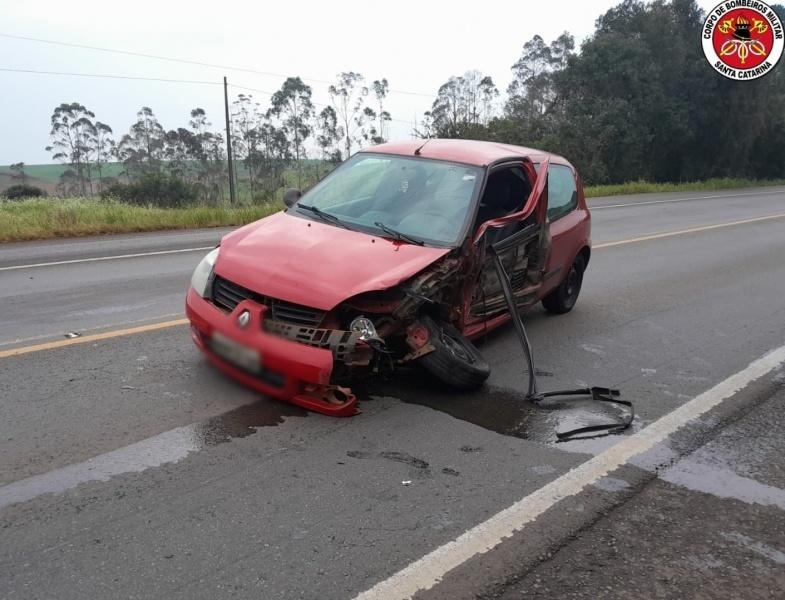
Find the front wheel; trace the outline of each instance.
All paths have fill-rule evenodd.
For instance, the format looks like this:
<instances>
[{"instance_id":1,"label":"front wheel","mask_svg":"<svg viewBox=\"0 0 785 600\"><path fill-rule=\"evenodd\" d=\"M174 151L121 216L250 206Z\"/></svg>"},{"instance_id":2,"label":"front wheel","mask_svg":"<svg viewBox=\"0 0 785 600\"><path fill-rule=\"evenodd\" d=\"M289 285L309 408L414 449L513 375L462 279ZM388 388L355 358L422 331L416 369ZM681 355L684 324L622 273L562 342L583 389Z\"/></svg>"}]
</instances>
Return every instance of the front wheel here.
<instances>
[{"instance_id":1,"label":"front wheel","mask_svg":"<svg viewBox=\"0 0 785 600\"><path fill-rule=\"evenodd\" d=\"M429 342L434 346L435 350L423 356L417 361L434 376L444 383L456 389L463 390L472 390L481 386L490 375L490 367L477 348L453 326L444 322L437 322L427 316L423 316L420 321L429 331Z\"/></svg>"},{"instance_id":2,"label":"front wheel","mask_svg":"<svg viewBox=\"0 0 785 600\"><path fill-rule=\"evenodd\" d=\"M585 271L585 261L582 255L578 255L572 265L567 275L558 287L542 300L542 304L547 311L556 314L563 314L569 312L574 306L578 298L581 289L584 271Z\"/></svg>"}]
</instances>

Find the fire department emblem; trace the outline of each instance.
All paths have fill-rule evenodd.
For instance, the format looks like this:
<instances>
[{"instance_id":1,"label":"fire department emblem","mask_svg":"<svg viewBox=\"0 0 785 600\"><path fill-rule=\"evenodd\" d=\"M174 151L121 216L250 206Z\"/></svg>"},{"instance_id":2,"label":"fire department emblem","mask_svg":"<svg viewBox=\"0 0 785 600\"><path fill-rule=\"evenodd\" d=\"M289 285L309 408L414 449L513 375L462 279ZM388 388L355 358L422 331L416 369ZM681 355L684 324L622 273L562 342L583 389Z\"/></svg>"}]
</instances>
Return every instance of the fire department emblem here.
<instances>
[{"instance_id":1,"label":"fire department emblem","mask_svg":"<svg viewBox=\"0 0 785 600\"><path fill-rule=\"evenodd\" d=\"M730 79L742 81L755 79L764 75L773 69L781 57L785 43L782 22L776 12L768 5L757 0L728 0L718 5L708 13L702 32L703 50L708 61L717 72Z\"/></svg>"}]
</instances>

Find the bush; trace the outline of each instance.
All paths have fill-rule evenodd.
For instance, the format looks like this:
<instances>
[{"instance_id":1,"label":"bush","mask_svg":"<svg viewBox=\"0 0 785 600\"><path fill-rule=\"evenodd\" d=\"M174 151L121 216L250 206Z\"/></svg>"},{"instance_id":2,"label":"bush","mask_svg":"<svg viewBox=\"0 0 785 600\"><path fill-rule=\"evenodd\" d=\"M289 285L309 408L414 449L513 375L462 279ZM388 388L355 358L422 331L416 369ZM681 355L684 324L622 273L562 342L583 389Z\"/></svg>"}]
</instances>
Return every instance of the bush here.
<instances>
[{"instance_id":1,"label":"bush","mask_svg":"<svg viewBox=\"0 0 785 600\"><path fill-rule=\"evenodd\" d=\"M116 183L106 188L100 195L104 198L115 198L127 204L142 205L150 205L165 208L171 208L182 207L194 204L197 200L201 189L199 185L186 182L181 179L163 174L157 173L144 175L137 181L128 184Z\"/></svg>"},{"instance_id":2,"label":"bush","mask_svg":"<svg viewBox=\"0 0 785 600\"><path fill-rule=\"evenodd\" d=\"M40 188L35 186L24 184L17 184L7 188L3 194L7 199L14 200L36 197L47 197L47 192Z\"/></svg>"}]
</instances>

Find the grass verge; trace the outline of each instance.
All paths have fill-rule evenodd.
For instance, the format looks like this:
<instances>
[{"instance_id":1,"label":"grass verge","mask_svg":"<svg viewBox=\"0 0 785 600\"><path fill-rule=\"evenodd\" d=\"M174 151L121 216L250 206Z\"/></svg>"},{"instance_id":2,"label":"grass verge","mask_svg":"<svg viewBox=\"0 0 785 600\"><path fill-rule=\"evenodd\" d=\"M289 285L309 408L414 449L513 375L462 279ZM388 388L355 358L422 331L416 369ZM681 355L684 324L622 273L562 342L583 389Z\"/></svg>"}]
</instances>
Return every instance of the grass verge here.
<instances>
[{"instance_id":1,"label":"grass verge","mask_svg":"<svg viewBox=\"0 0 785 600\"><path fill-rule=\"evenodd\" d=\"M200 228L223 226L239 226L281 210L280 204L266 204L242 207L214 206L198 206L186 208L167 209L145 206L135 206L112 201L84 198L59 199L55 198L38 198L19 201L0 201L0 242L18 241L62 237L73 237L100 234Z\"/></svg>"},{"instance_id":2,"label":"grass verge","mask_svg":"<svg viewBox=\"0 0 785 600\"><path fill-rule=\"evenodd\" d=\"M745 188L775 186L785 185L785 180L781 179L767 180L761 180L737 178L717 178L703 181L676 183L653 183L642 181L617 184L586 186L584 191L587 198L607 196L635 194L665 192L679 192L710 191Z\"/></svg>"}]
</instances>

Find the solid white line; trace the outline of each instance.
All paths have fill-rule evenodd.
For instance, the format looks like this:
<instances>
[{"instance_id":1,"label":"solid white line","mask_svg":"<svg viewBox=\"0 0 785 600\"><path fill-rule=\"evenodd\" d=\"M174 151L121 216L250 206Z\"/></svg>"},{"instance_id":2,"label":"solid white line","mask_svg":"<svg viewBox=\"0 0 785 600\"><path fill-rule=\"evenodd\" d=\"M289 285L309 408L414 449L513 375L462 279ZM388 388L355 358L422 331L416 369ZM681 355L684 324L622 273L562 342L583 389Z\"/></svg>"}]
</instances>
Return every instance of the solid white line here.
<instances>
[{"instance_id":1,"label":"solid white line","mask_svg":"<svg viewBox=\"0 0 785 600\"><path fill-rule=\"evenodd\" d=\"M397 573L357 596L355 600L389 600L410 598L417 592L429 589L441 581L445 574L475 556L490 551L504 540L519 531L562 499L573 496L625 463L633 457L650 449L689 422L713 408L743 389L753 381L767 374L785 362L785 346L781 346L751 363L748 367L726 379L645 428L570 471L482 523L416 561Z\"/></svg>"},{"instance_id":2,"label":"solid white line","mask_svg":"<svg viewBox=\"0 0 785 600\"><path fill-rule=\"evenodd\" d=\"M177 462L200 448L197 424L173 429L118 449L93 457L82 462L70 465L14 482L0 487L0 509L16 503L25 502L46 493L58 494L84 483L95 481L107 481L114 476L131 472L138 472L167 463Z\"/></svg>"},{"instance_id":3,"label":"solid white line","mask_svg":"<svg viewBox=\"0 0 785 600\"><path fill-rule=\"evenodd\" d=\"M743 197L750 196L779 194L785 196L785 192L781 190L775 191L764 191L752 193L746 193L719 195L714 195L695 197L690 197L671 199L657 200L598 206L592 207L591 202L592 198L588 199L590 211L600 210L610 208L615 208L658 204L684 202L695 200L702 200L728 198Z\"/></svg>"},{"instance_id":4,"label":"solid white line","mask_svg":"<svg viewBox=\"0 0 785 600\"><path fill-rule=\"evenodd\" d=\"M211 246L149 252L119 255L77 259L39 263L0 267L0 271L16 270L34 268L54 266L70 264L104 261L162 255L212 250L216 245Z\"/></svg>"}]
</instances>

